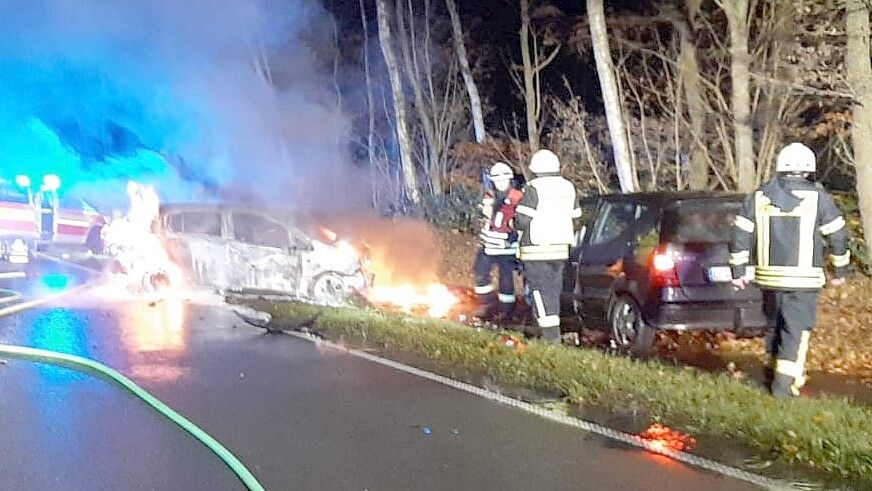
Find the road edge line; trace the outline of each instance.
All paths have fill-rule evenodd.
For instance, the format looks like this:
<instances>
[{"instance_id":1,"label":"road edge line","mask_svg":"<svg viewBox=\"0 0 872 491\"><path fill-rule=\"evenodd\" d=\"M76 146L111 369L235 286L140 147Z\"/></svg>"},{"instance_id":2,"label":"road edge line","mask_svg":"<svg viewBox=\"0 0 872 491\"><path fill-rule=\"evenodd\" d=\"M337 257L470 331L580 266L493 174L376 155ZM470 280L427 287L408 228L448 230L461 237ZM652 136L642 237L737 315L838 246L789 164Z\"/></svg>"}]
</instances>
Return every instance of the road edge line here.
<instances>
[{"instance_id":1,"label":"road edge line","mask_svg":"<svg viewBox=\"0 0 872 491\"><path fill-rule=\"evenodd\" d=\"M284 331L285 334L320 345L326 346L381 365L498 403L516 408L554 422L575 428L654 453L665 456L680 462L718 474L740 480L772 490L788 490L797 488L787 483L763 476L685 452L671 451L656 447L637 436L554 411L517 399L408 365L352 348L346 347L312 334L295 331Z\"/></svg>"},{"instance_id":2,"label":"road edge line","mask_svg":"<svg viewBox=\"0 0 872 491\"><path fill-rule=\"evenodd\" d=\"M29 301L15 304L0 310L0 318L9 316L42 305L91 288L95 287L97 284L86 283L64 291Z\"/></svg>"},{"instance_id":3,"label":"road edge line","mask_svg":"<svg viewBox=\"0 0 872 491\"><path fill-rule=\"evenodd\" d=\"M34 256L69 267L97 276L106 276L102 271L93 269L74 262L70 260L40 252L35 252Z\"/></svg>"}]
</instances>

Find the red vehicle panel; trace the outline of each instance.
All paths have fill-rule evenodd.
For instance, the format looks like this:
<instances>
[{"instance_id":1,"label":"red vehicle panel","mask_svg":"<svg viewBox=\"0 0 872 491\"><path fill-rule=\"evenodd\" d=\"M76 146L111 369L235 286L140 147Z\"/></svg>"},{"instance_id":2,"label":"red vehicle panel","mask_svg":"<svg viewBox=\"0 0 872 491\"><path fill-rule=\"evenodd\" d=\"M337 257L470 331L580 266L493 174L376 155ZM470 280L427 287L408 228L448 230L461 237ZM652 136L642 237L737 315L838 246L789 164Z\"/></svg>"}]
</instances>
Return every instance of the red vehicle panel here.
<instances>
[{"instance_id":1,"label":"red vehicle panel","mask_svg":"<svg viewBox=\"0 0 872 491\"><path fill-rule=\"evenodd\" d=\"M0 236L11 235L32 239L36 239L38 229L34 211L30 205L21 203L0 201Z\"/></svg>"}]
</instances>

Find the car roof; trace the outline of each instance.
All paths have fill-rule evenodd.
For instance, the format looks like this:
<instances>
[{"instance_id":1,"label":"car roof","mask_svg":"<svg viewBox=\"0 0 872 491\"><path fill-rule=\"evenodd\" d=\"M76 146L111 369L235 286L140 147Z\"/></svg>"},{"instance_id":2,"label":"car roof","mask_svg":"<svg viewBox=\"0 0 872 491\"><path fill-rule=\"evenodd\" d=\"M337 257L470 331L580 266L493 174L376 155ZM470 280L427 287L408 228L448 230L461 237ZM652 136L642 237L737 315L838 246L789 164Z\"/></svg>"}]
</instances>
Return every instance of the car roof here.
<instances>
[{"instance_id":1,"label":"car roof","mask_svg":"<svg viewBox=\"0 0 872 491\"><path fill-rule=\"evenodd\" d=\"M306 234L312 233L311 231L297 220L288 216L287 212L244 204L238 203L167 203L159 205L159 213L162 217L168 214L184 212L213 212L217 213L238 212L245 212L265 216L275 220L300 232Z\"/></svg>"},{"instance_id":2,"label":"car roof","mask_svg":"<svg viewBox=\"0 0 872 491\"><path fill-rule=\"evenodd\" d=\"M216 212L239 211L243 211L272 216L270 210L249 205L230 203L168 203L160 205L160 214L164 215L169 213L191 211L211 211Z\"/></svg>"}]
</instances>

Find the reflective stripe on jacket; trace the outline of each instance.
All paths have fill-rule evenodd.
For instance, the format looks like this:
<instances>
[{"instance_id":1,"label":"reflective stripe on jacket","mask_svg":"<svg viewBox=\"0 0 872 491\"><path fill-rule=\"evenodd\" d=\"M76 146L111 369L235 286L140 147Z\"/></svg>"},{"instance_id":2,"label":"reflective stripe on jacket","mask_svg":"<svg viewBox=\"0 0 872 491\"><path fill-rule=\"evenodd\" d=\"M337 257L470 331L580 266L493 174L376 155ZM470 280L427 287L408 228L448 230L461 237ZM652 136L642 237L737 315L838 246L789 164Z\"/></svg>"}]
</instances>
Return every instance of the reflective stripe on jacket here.
<instances>
[{"instance_id":1,"label":"reflective stripe on jacket","mask_svg":"<svg viewBox=\"0 0 872 491\"><path fill-rule=\"evenodd\" d=\"M843 276L851 258L847 245L848 235L844 219L831 197L821 186L798 177L780 176L765 184L746 199L740 212L735 218L730 260L734 277L742 276L746 265L755 264L755 283L764 289L795 290L820 289L825 283L824 264L824 247L828 243L831 249L829 257L838 276Z\"/></svg>"},{"instance_id":2,"label":"reflective stripe on jacket","mask_svg":"<svg viewBox=\"0 0 872 491\"><path fill-rule=\"evenodd\" d=\"M511 187L504 196L487 194L483 200L482 207L488 219L479 235L479 240L486 255L516 255L518 250L517 234L514 229L514 220L516 213L516 208L523 196L522 192Z\"/></svg>"},{"instance_id":3,"label":"reflective stripe on jacket","mask_svg":"<svg viewBox=\"0 0 872 491\"><path fill-rule=\"evenodd\" d=\"M576 189L571 182L557 175L542 175L530 181L525 189L524 196L517 208L516 224L521 236L519 255L520 259L526 261L542 261L565 260L569 258L569 250L574 240L573 219L581 217L581 210L578 205Z\"/></svg>"}]
</instances>

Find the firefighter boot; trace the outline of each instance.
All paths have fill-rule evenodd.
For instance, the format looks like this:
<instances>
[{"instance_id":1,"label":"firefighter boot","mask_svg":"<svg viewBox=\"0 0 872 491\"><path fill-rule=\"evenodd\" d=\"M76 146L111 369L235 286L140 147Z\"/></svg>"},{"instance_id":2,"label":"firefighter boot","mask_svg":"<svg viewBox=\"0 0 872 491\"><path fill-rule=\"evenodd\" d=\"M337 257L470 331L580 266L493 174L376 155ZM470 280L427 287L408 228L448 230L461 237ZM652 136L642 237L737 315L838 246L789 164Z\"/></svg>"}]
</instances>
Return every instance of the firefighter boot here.
<instances>
[{"instance_id":1,"label":"firefighter boot","mask_svg":"<svg viewBox=\"0 0 872 491\"><path fill-rule=\"evenodd\" d=\"M560 326L553 327L544 327L540 330L542 331L541 338L545 343L558 345L562 343L561 342Z\"/></svg>"},{"instance_id":2,"label":"firefighter boot","mask_svg":"<svg viewBox=\"0 0 872 491\"><path fill-rule=\"evenodd\" d=\"M770 388L772 396L778 399L785 399L800 396L799 389L796 385L793 377L780 373L775 372Z\"/></svg>"},{"instance_id":3,"label":"firefighter boot","mask_svg":"<svg viewBox=\"0 0 872 491\"><path fill-rule=\"evenodd\" d=\"M515 299L514 295L508 295L500 294L498 308L495 320L504 323L509 323L512 321L515 309Z\"/></svg>"}]
</instances>

